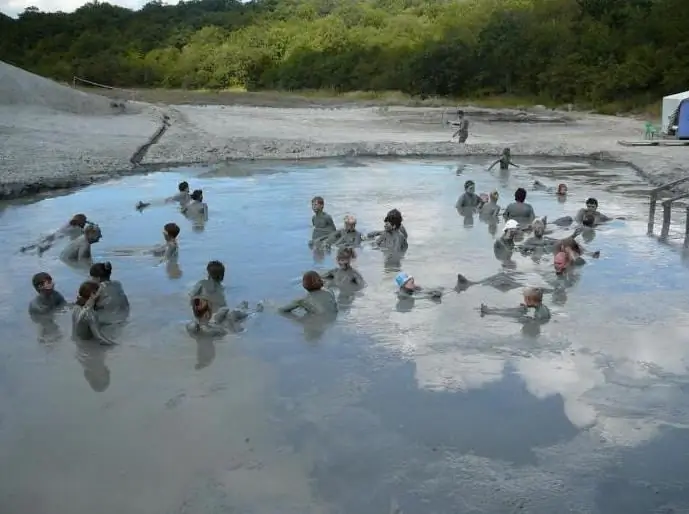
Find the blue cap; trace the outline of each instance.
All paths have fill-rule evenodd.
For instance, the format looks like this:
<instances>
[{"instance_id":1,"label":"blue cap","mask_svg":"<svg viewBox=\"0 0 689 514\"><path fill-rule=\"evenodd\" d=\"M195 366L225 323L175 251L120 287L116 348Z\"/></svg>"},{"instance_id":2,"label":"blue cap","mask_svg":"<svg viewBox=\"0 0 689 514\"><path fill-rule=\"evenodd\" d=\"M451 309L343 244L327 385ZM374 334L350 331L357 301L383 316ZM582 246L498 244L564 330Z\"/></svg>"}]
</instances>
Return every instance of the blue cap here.
<instances>
[{"instance_id":1,"label":"blue cap","mask_svg":"<svg viewBox=\"0 0 689 514\"><path fill-rule=\"evenodd\" d=\"M413 277L403 272L401 272L396 276L395 281L398 287L403 287L409 280L413 278Z\"/></svg>"}]
</instances>

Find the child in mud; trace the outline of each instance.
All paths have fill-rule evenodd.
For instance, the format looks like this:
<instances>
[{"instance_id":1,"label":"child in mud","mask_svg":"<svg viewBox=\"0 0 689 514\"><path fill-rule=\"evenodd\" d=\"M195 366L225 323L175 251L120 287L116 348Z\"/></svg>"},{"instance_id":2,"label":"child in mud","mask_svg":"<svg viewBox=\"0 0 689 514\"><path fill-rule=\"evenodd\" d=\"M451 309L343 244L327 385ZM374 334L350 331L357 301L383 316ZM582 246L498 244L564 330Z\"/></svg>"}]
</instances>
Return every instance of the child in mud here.
<instances>
[{"instance_id":1,"label":"child in mud","mask_svg":"<svg viewBox=\"0 0 689 514\"><path fill-rule=\"evenodd\" d=\"M404 253L408 248L406 232L402 230L402 217L398 210L393 210L384 218L384 230L375 240L374 245L379 248L385 250L395 253Z\"/></svg>"},{"instance_id":2,"label":"child in mud","mask_svg":"<svg viewBox=\"0 0 689 514\"><path fill-rule=\"evenodd\" d=\"M32 278L32 284L38 295L29 303L29 313L36 316L53 314L56 310L66 307L67 303L64 297L59 292L55 290L53 278L47 272L38 272Z\"/></svg>"},{"instance_id":3,"label":"child in mud","mask_svg":"<svg viewBox=\"0 0 689 514\"><path fill-rule=\"evenodd\" d=\"M498 164L500 165L500 170L508 170L510 165L512 166L519 167L519 165L515 164L511 159L511 152L510 148L504 148L500 157L493 163L491 165L488 169L489 171Z\"/></svg>"},{"instance_id":4,"label":"child in mud","mask_svg":"<svg viewBox=\"0 0 689 514\"><path fill-rule=\"evenodd\" d=\"M247 318L252 313L248 309L248 302L242 302L237 308L232 310L227 307L220 308L214 313L211 303L205 298L199 297L195 297L191 299L192 311L195 319L186 325L187 332L194 337L222 337L226 335L230 332L236 332L240 330L239 323ZM263 308L262 304L258 303L255 312L261 312Z\"/></svg>"},{"instance_id":5,"label":"child in mud","mask_svg":"<svg viewBox=\"0 0 689 514\"><path fill-rule=\"evenodd\" d=\"M226 307L227 303L224 291L224 287L222 283L225 275L225 267L222 262L213 260L207 264L207 278L199 281L195 284L190 293L190 297L193 303L194 298L199 297L207 300L210 304L212 309L216 311L221 308Z\"/></svg>"},{"instance_id":6,"label":"child in mud","mask_svg":"<svg viewBox=\"0 0 689 514\"><path fill-rule=\"evenodd\" d=\"M480 210L480 217L484 219L489 219L498 218L501 208L498 204L499 197L499 193L497 190L493 190L488 196L487 201L483 202L483 199L479 208Z\"/></svg>"},{"instance_id":7,"label":"child in mud","mask_svg":"<svg viewBox=\"0 0 689 514\"><path fill-rule=\"evenodd\" d=\"M556 194L559 197L566 197L568 192L567 185L563 183L558 184L557 188L553 188L546 185L537 180L533 183L534 190L543 191Z\"/></svg>"},{"instance_id":8,"label":"child in mud","mask_svg":"<svg viewBox=\"0 0 689 514\"><path fill-rule=\"evenodd\" d=\"M558 241L554 246L554 253L556 254L561 252L565 253L573 264L578 266L586 264L586 262L583 258L584 254L596 259L600 257L600 250L592 252L588 251L578 243L575 238L579 231L575 231L573 235Z\"/></svg>"},{"instance_id":9,"label":"child in mud","mask_svg":"<svg viewBox=\"0 0 689 514\"><path fill-rule=\"evenodd\" d=\"M323 197L317 196L312 199L311 204L314 214L312 217L313 232L312 233L312 242L315 243L329 236L333 233L337 231L335 224L332 217L324 211L325 203Z\"/></svg>"},{"instance_id":10,"label":"child in mud","mask_svg":"<svg viewBox=\"0 0 689 514\"><path fill-rule=\"evenodd\" d=\"M357 219L352 215L346 215L344 218L344 228L337 230L325 238L325 243L329 245L349 247L358 247L361 245L363 238L362 234L356 229Z\"/></svg>"},{"instance_id":11,"label":"child in mud","mask_svg":"<svg viewBox=\"0 0 689 514\"><path fill-rule=\"evenodd\" d=\"M85 227L82 235L71 241L69 245L63 249L60 255L61 260L68 262L74 262L89 261L91 258L91 245L99 242L102 236L100 228L96 225L89 224Z\"/></svg>"},{"instance_id":12,"label":"child in mud","mask_svg":"<svg viewBox=\"0 0 689 514\"><path fill-rule=\"evenodd\" d=\"M315 271L309 271L303 274L302 285L307 292L305 297L295 300L284 306L278 309L281 314L291 314L297 310L301 310L307 315L330 316L335 316L338 311L338 304L332 292L324 289L324 282L320 275Z\"/></svg>"},{"instance_id":13,"label":"child in mud","mask_svg":"<svg viewBox=\"0 0 689 514\"><path fill-rule=\"evenodd\" d=\"M179 251L179 247L177 239L181 231L180 227L175 223L171 222L166 224L163 229L163 237L165 242L155 246L150 251L155 257L160 257L164 260L169 260L178 257Z\"/></svg>"},{"instance_id":14,"label":"child in mud","mask_svg":"<svg viewBox=\"0 0 689 514\"><path fill-rule=\"evenodd\" d=\"M559 241L545 236L546 232L546 226L547 218L533 220L531 227L534 234L520 245L520 249L527 252L546 248L550 249Z\"/></svg>"},{"instance_id":15,"label":"child in mud","mask_svg":"<svg viewBox=\"0 0 689 514\"><path fill-rule=\"evenodd\" d=\"M496 315L516 318L523 322L533 321L542 322L547 322L551 318L550 310L543 303L543 292L541 288L527 287L523 293L523 302L519 307L513 308L493 308L481 303L480 310L481 316L490 315ZM528 315L533 308L533 316Z\"/></svg>"},{"instance_id":16,"label":"child in mud","mask_svg":"<svg viewBox=\"0 0 689 514\"><path fill-rule=\"evenodd\" d=\"M130 305L127 297L120 282L116 280L111 280L112 266L110 262L96 263L91 266L89 273L92 281L100 285L100 292L94 308L98 313L100 319L103 323L120 321L126 318L129 312Z\"/></svg>"},{"instance_id":17,"label":"child in mud","mask_svg":"<svg viewBox=\"0 0 689 514\"><path fill-rule=\"evenodd\" d=\"M82 235L88 222L86 215L82 214L75 214L67 224L52 234L47 235L36 243L20 248L21 253L31 250L36 249L39 255L50 249L55 242L60 239L67 238L72 240Z\"/></svg>"},{"instance_id":18,"label":"child in mud","mask_svg":"<svg viewBox=\"0 0 689 514\"><path fill-rule=\"evenodd\" d=\"M178 193L172 196L165 199L163 203L178 203L181 208L183 208L191 202L191 196L189 192L189 186L188 182L184 181L178 184ZM152 205L153 202L143 202L141 201L136 205L136 209L140 211Z\"/></svg>"},{"instance_id":19,"label":"child in mud","mask_svg":"<svg viewBox=\"0 0 689 514\"><path fill-rule=\"evenodd\" d=\"M403 272L399 272L395 278L395 283L398 288L397 295L399 300L410 299L424 299L439 300L442 298L443 292L442 288L426 288L416 285L414 277Z\"/></svg>"},{"instance_id":20,"label":"child in mud","mask_svg":"<svg viewBox=\"0 0 689 514\"><path fill-rule=\"evenodd\" d=\"M494 246L494 254L497 259L501 261L510 261L515 247L515 238L519 230L519 225L516 220L511 219L506 222L504 227L502 236L495 241Z\"/></svg>"},{"instance_id":21,"label":"child in mud","mask_svg":"<svg viewBox=\"0 0 689 514\"><path fill-rule=\"evenodd\" d=\"M384 219L384 224L391 216L395 217L399 216L399 220L403 220L401 212L396 208L390 210L386 215ZM379 237L385 233L385 229L381 231L375 231L369 232L366 236L367 239L375 239ZM400 223L399 230L403 235L405 239L408 239L408 235L406 229L401 221Z\"/></svg>"},{"instance_id":22,"label":"child in mud","mask_svg":"<svg viewBox=\"0 0 689 514\"><path fill-rule=\"evenodd\" d=\"M336 287L341 287L360 288L364 286L365 282L361 274L351 266L351 262L354 257L354 252L350 247L339 248L336 258L338 267L331 270L321 275L322 279L329 282Z\"/></svg>"},{"instance_id":23,"label":"child in mud","mask_svg":"<svg viewBox=\"0 0 689 514\"><path fill-rule=\"evenodd\" d=\"M525 202L527 195L526 189L520 187L516 190L514 195L515 201L507 206L503 213L504 220L516 220L521 224L529 224L536 218L533 207L529 204Z\"/></svg>"},{"instance_id":24,"label":"child in mud","mask_svg":"<svg viewBox=\"0 0 689 514\"><path fill-rule=\"evenodd\" d=\"M103 286L91 281L86 281L79 286L78 294L72 314L72 330L73 338L80 340L88 341L92 340L107 345L112 345L116 344L113 340L104 335L101 330L99 319L94 307L103 288Z\"/></svg>"},{"instance_id":25,"label":"child in mud","mask_svg":"<svg viewBox=\"0 0 689 514\"><path fill-rule=\"evenodd\" d=\"M456 203L455 208L459 210L470 208L468 209L478 208L481 206L482 202L481 198L475 192L475 183L471 180L467 180L464 185L464 192L458 199Z\"/></svg>"},{"instance_id":26,"label":"child in mud","mask_svg":"<svg viewBox=\"0 0 689 514\"><path fill-rule=\"evenodd\" d=\"M575 217L575 222L582 224L583 220L586 215L593 216L594 218L594 226L611 221L613 219L603 214L598 211L598 203L597 199L593 198L588 198L586 201L585 208L580 209Z\"/></svg>"},{"instance_id":27,"label":"child in mud","mask_svg":"<svg viewBox=\"0 0 689 514\"><path fill-rule=\"evenodd\" d=\"M201 221L208 221L208 206L203 200L203 194L202 190L198 189L191 194L190 199L191 201L182 207L182 213L190 218Z\"/></svg>"},{"instance_id":28,"label":"child in mud","mask_svg":"<svg viewBox=\"0 0 689 514\"><path fill-rule=\"evenodd\" d=\"M458 118L454 124L457 128L456 132L453 134L451 139L457 137L460 144L465 143L468 137L469 133L469 120L465 118L465 114L463 110L458 110L457 112Z\"/></svg>"}]
</instances>

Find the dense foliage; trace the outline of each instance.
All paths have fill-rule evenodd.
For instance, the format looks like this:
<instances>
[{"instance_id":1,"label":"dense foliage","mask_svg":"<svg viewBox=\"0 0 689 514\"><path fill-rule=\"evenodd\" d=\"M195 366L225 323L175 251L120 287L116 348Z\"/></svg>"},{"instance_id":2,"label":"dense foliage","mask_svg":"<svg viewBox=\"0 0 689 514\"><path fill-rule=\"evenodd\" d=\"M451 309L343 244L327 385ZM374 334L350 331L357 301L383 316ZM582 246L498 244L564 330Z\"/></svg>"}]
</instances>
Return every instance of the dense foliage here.
<instances>
[{"instance_id":1,"label":"dense foliage","mask_svg":"<svg viewBox=\"0 0 689 514\"><path fill-rule=\"evenodd\" d=\"M616 101L639 101L689 89L689 11L686 0L255 0L244 4L236 0L190 0L170 7L154 0L137 12L94 1L69 14L40 12L34 8L27 9L15 20L0 15L0 59L50 77L68 81L75 75L110 85L187 88L308 89L330 88L339 91L366 90L399 90L416 95L448 95L460 97L501 94L520 95L561 102L606 103Z\"/></svg>"}]
</instances>

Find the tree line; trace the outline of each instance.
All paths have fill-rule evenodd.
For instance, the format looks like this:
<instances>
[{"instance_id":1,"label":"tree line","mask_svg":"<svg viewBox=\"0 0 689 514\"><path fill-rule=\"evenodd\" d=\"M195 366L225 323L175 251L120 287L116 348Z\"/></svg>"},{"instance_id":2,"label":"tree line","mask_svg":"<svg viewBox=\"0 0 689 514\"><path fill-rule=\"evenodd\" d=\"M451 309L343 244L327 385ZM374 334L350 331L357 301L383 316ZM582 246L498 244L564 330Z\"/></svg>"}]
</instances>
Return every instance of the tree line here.
<instances>
[{"instance_id":1,"label":"tree line","mask_svg":"<svg viewBox=\"0 0 689 514\"><path fill-rule=\"evenodd\" d=\"M623 106L656 101L660 96L689 89L689 11L685 0L255 0L244 4L236 0L192 0L169 6L155 0L136 11L97 1L85 5L71 13L45 13L30 7L15 19L0 15L0 59L63 82L75 76L119 87L145 87L226 89L231 88L288 90L329 89L339 92L398 90L412 95L470 97L505 94L535 98L545 102L568 102L600 105L613 102Z\"/></svg>"}]
</instances>

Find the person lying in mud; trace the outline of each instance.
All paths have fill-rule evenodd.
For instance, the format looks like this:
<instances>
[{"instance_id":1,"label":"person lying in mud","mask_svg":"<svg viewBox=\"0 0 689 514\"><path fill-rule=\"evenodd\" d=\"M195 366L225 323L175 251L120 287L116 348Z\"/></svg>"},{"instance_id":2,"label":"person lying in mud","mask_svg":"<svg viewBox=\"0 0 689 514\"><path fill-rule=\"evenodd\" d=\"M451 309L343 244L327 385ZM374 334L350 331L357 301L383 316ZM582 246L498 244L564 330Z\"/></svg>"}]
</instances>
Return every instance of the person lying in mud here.
<instances>
[{"instance_id":1,"label":"person lying in mud","mask_svg":"<svg viewBox=\"0 0 689 514\"><path fill-rule=\"evenodd\" d=\"M72 313L72 334L74 339L85 341L94 341L106 345L116 345L114 341L102 333L100 321L94 307L104 286L92 281L86 281L81 284L78 291L78 295Z\"/></svg>"},{"instance_id":2,"label":"person lying in mud","mask_svg":"<svg viewBox=\"0 0 689 514\"><path fill-rule=\"evenodd\" d=\"M515 220L522 224L529 224L536 218L535 213L533 208L530 204L525 202L527 195L526 189L520 187L516 190L514 195L515 201L506 207L503 213L503 218L507 220Z\"/></svg>"},{"instance_id":3,"label":"person lying in mud","mask_svg":"<svg viewBox=\"0 0 689 514\"><path fill-rule=\"evenodd\" d=\"M464 110L458 110L457 112L458 118L454 124L457 128L451 139L457 137L460 144L465 143L468 137L469 133L469 120L465 116Z\"/></svg>"},{"instance_id":4,"label":"person lying in mud","mask_svg":"<svg viewBox=\"0 0 689 514\"><path fill-rule=\"evenodd\" d=\"M566 197L568 190L567 185L563 183L558 184L556 188L551 187L544 184L537 180L533 183L534 190L543 191L556 194L559 197Z\"/></svg>"},{"instance_id":5,"label":"person lying in mud","mask_svg":"<svg viewBox=\"0 0 689 514\"><path fill-rule=\"evenodd\" d=\"M458 210L470 208L469 209L479 208L483 203L479 195L475 194L475 184L473 180L467 180L464 185L464 192L458 199L454 207Z\"/></svg>"},{"instance_id":6,"label":"person lying in mud","mask_svg":"<svg viewBox=\"0 0 689 514\"><path fill-rule=\"evenodd\" d=\"M499 164L500 166L500 170L508 170L510 166L520 167L512 161L511 156L511 152L510 148L504 148L500 157L494 162L491 165L488 169L489 172L492 168Z\"/></svg>"},{"instance_id":7,"label":"person lying in mud","mask_svg":"<svg viewBox=\"0 0 689 514\"><path fill-rule=\"evenodd\" d=\"M471 281L461 274L457 274L457 281L454 290L459 293L465 291L470 287L474 285L486 285L502 292L505 292L525 286L514 277L522 276L522 274L514 272L512 273L500 272L479 281Z\"/></svg>"},{"instance_id":8,"label":"person lying in mud","mask_svg":"<svg viewBox=\"0 0 689 514\"><path fill-rule=\"evenodd\" d=\"M510 261L515 248L515 238L519 230L519 225L516 220L508 220L505 224L502 236L497 239L494 243L494 254L497 259L501 261Z\"/></svg>"},{"instance_id":9,"label":"person lying in mud","mask_svg":"<svg viewBox=\"0 0 689 514\"><path fill-rule=\"evenodd\" d=\"M389 213L384 220L384 231L375 239L374 246L383 250L399 254L405 252L408 248L408 244L406 234L402 230L402 216L398 211Z\"/></svg>"},{"instance_id":10,"label":"person lying in mud","mask_svg":"<svg viewBox=\"0 0 689 514\"><path fill-rule=\"evenodd\" d=\"M144 255L149 254L162 259L160 260L169 262L177 258L179 253L178 237L181 231L180 227L175 222L171 222L164 225L162 233L164 242L151 247L127 248L114 250L112 254L125 256L138 255Z\"/></svg>"},{"instance_id":11,"label":"person lying in mud","mask_svg":"<svg viewBox=\"0 0 689 514\"><path fill-rule=\"evenodd\" d=\"M414 277L404 272L399 272L395 278L395 283L398 288L397 293L398 299L404 300L407 299L423 299L440 300L443 295L443 288L425 288L416 284Z\"/></svg>"},{"instance_id":12,"label":"person lying in mud","mask_svg":"<svg viewBox=\"0 0 689 514\"><path fill-rule=\"evenodd\" d=\"M307 271L302 278L302 286L307 292L306 296L295 300L277 309L281 314L294 315L294 311L301 311L302 315L332 316L336 315L338 311L338 306L334 295L331 291L324 289L324 282L320 275L315 271Z\"/></svg>"},{"instance_id":13,"label":"person lying in mud","mask_svg":"<svg viewBox=\"0 0 689 514\"><path fill-rule=\"evenodd\" d=\"M498 218L501 208L498 202L499 198L499 194L497 190L493 190L484 200L482 197L482 202L479 208L480 217L483 219L489 219Z\"/></svg>"},{"instance_id":14,"label":"person lying in mud","mask_svg":"<svg viewBox=\"0 0 689 514\"><path fill-rule=\"evenodd\" d=\"M339 248L336 258L338 267L330 270L320 276L322 279L339 288L360 288L364 286L365 282L362 276L357 270L352 267L351 263L355 255L353 250L349 247Z\"/></svg>"},{"instance_id":15,"label":"person lying in mud","mask_svg":"<svg viewBox=\"0 0 689 514\"><path fill-rule=\"evenodd\" d=\"M83 234L70 242L63 250L60 255L61 260L65 262L83 262L91 260L91 246L101 240L102 234L100 228L96 225L89 224L84 229Z\"/></svg>"},{"instance_id":16,"label":"person lying in mud","mask_svg":"<svg viewBox=\"0 0 689 514\"><path fill-rule=\"evenodd\" d=\"M82 214L75 214L67 224L59 229L55 232L44 237L36 243L22 247L20 250L22 253L36 249L39 255L51 248L54 243L61 239L66 238L73 240L82 235L87 224L91 224L87 219L86 215Z\"/></svg>"},{"instance_id":17,"label":"person lying in mud","mask_svg":"<svg viewBox=\"0 0 689 514\"><path fill-rule=\"evenodd\" d=\"M225 267L221 261L209 261L206 268L207 272L207 278L198 281L193 287L190 292L190 297L193 304L193 299L198 297L206 299L210 303L212 311L216 311L221 308L226 307L227 303L225 295L223 282L225 275Z\"/></svg>"},{"instance_id":18,"label":"person lying in mud","mask_svg":"<svg viewBox=\"0 0 689 514\"><path fill-rule=\"evenodd\" d=\"M178 188L178 193L170 197L164 199L161 203L178 203L181 208L183 208L191 202L190 188L188 182L184 181L179 183ZM136 206L136 209L140 211L152 205L155 202L144 202L140 201Z\"/></svg>"},{"instance_id":19,"label":"person lying in mud","mask_svg":"<svg viewBox=\"0 0 689 514\"><path fill-rule=\"evenodd\" d=\"M111 280L112 266L110 262L105 262L101 263L96 263L92 265L89 272L91 280L100 285L100 292L94 306L102 323L116 322L126 319L129 313L130 305L121 283L116 280Z\"/></svg>"},{"instance_id":20,"label":"person lying in mud","mask_svg":"<svg viewBox=\"0 0 689 514\"><path fill-rule=\"evenodd\" d=\"M324 242L326 245L330 245L344 247L359 247L363 240L363 235L356 229L357 219L352 215L346 215L344 218L344 227L332 233L325 238Z\"/></svg>"},{"instance_id":21,"label":"person lying in mud","mask_svg":"<svg viewBox=\"0 0 689 514\"><path fill-rule=\"evenodd\" d=\"M29 313L34 316L48 315L58 310L67 306L67 302L63 296L55 289L55 285L52 276L46 272L38 272L32 278L32 284L37 294L29 304Z\"/></svg>"},{"instance_id":22,"label":"person lying in mud","mask_svg":"<svg viewBox=\"0 0 689 514\"><path fill-rule=\"evenodd\" d=\"M190 197L190 202L182 207L181 212L186 216L193 219L201 221L208 221L208 206L203 200L203 194L202 190L198 189L193 191Z\"/></svg>"},{"instance_id":23,"label":"person lying in mud","mask_svg":"<svg viewBox=\"0 0 689 514\"><path fill-rule=\"evenodd\" d=\"M237 308L233 309L226 307L221 307L214 312L211 304L206 298L198 297L191 298L192 311L195 319L186 325L187 332L193 337L222 337L231 332L237 332L241 330L240 323L248 318L252 311L249 310L248 302L242 302ZM259 302L253 312L259 312L263 311L263 305Z\"/></svg>"},{"instance_id":24,"label":"person lying in mud","mask_svg":"<svg viewBox=\"0 0 689 514\"><path fill-rule=\"evenodd\" d=\"M508 317L513 317L523 322L534 321L543 322L547 322L551 316L550 311L547 306L543 304L543 292L541 288L527 287L523 293L523 302L519 307L511 308L497 308L489 307L485 304L481 304L480 309L481 316L490 315L496 315ZM530 315L532 309L534 314Z\"/></svg>"},{"instance_id":25,"label":"person lying in mud","mask_svg":"<svg viewBox=\"0 0 689 514\"><path fill-rule=\"evenodd\" d=\"M318 195L311 200L311 206L314 214L312 217L312 224L313 228L311 242L314 244L323 240L338 230L337 229L332 217L324 211L325 202L323 198Z\"/></svg>"},{"instance_id":26,"label":"person lying in mud","mask_svg":"<svg viewBox=\"0 0 689 514\"><path fill-rule=\"evenodd\" d=\"M399 220L403 220L401 212L396 208L389 211L384 219L384 224L391 216L395 217L399 216ZM370 240L372 239L374 240L384 234L385 230L380 231L374 231L370 232L366 235L366 239ZM408 235L406 229L403 224L400 224L399 229L403 235L405 239L408 239Z\"/></svg>"}]
</instances>

